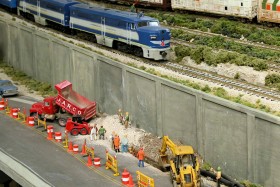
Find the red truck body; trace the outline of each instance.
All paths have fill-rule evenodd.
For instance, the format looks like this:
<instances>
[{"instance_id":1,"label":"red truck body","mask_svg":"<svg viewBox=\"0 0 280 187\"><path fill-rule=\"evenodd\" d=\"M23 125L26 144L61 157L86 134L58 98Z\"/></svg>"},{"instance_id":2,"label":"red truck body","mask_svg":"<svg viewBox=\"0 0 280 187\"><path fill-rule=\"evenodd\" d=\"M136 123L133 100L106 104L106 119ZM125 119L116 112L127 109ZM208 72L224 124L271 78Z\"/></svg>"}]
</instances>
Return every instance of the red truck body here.
<instances>
[{"instance_id":1,"label":"red truck body","mask_svg":"<svg viewBox=\"0 0 280 187\"><path fill-rule=\"evenodd\" d=\"M89 100L83 96L79 94L72 89L72 83L66 80L62 82L55 85L55 87L59 93L56 97L48 97L43 100L43 102L39 102L32 105L30 109L30 115L34 115L38 113L39 117L53 120L58 118L60 126L65 126L68 117L75 116L80 116L84 120L88 120L96 115L96 103Z\"/></svg>"},{"instance_id":2,"label":"red truck body","mask_svg":"<svg viewBox=\"0 0 280 187\"><path fill-rule=\"evenodd\" d=\"M82 116L83 119L87 120L91 118L96 115L96 103L89 100L83 96L79 94L72 89L72 83L71 83L67 80L55 85L56 90L57 88L58 94L56 98L55 103L62 108L73 115L77 115Z\"/></svg>"}]
</instances>

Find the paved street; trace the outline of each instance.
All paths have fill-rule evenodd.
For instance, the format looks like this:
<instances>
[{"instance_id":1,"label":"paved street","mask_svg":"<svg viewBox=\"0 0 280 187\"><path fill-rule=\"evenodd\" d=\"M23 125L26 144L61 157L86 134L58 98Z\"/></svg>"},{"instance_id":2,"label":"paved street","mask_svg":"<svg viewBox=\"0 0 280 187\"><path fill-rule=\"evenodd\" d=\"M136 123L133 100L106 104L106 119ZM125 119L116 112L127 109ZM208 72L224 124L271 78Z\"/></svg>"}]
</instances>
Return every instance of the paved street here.
<instances>
[{"instance_id":1,"label":"paved street","mask_svg":"<svg viewBox=\"0 0 280 187\"><path fill-rule=\"evenodd\" d=\"M156 186L164 187L165 186L171 186L168 174L162 172L148 164L145 165L145 168L138 168L137 164L138 160L130 154L117 154L117 158L119 163L119 170L120 176L117 177L113 176L113 172L110 170L105 170L105 147L101 145L94 145L96 156L101 158L101 168L96 169L95 167L89 168L85 165L87 161L87 157L82 157L80 154L76 155L72 155L68 153L61 143L46 140L47 133L42 131L42 129L32 128L22 124L5 115L3 111L0 114L1 125L0 138L0 148L22 162L29 167L39 175L54 186L101 186L121 186L121 174L124 168L126 168L132 173L134 182L136 182L136 170L139 170L145 174L154 178ZM9 101L10 105L16 107L24 107L29 108L32 101L32 99L24 97L19 97L15 98L10 98ZM81 135L76 138L71 137L71 140L73 140L80 145L80 151L84 140ZM56 130L63 132L63 129L54 124ZM114 155L116 154L110 151Z\"/></svg>"}]
</instances>

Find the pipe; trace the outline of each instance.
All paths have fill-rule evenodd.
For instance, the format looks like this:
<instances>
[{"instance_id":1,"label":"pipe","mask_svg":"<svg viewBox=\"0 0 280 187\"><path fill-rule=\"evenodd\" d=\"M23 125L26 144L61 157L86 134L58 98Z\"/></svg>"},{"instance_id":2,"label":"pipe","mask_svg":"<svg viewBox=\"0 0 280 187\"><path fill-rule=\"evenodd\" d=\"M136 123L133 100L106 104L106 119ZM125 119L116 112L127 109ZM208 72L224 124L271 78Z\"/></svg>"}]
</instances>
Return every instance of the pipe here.
<instances>
[{"instance_id":1,"label":"pipe","mask_svg":"<svg viewBox=\"0 0 280 187\"><path fill-rule=\"evenodd\" d=\"M245 187L243 185L232 179L227 175L222 173L222 178L226 178L225 179L230 181L234 183L234 186L239 187Z\"/></svg>"},{"instance_id":2,"label":"pipe","mask_svg":"<svg viewBox=\"0 0 280 187\"><path fill-rule=\"evenodd\" d=\"M216 174L213 173L202 169L200 169L201 176L202 175L208 177L210 177L216 181ZM237 187L234 182L228 180L223 178L222 179L221 177L220 182L229 187Z\"/></svg>"}]
</instances>

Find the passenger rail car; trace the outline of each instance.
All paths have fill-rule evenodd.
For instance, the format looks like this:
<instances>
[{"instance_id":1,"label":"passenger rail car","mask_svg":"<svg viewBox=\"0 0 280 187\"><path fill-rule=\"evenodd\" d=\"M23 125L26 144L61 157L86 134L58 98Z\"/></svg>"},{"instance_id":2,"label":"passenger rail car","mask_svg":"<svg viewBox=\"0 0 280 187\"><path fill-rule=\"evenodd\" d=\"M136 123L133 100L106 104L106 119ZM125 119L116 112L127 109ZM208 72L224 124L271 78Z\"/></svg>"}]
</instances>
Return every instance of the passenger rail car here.
<instances>
[{"instance_id":1,"label":"passenger rail car","mask_svg":"<svg viewBox=\"0 0 280 187\"><path fill-rule=\"evenodd\" d=\"M69 27L70 14L69 7L75 4L78 4L78 2L70 0L19 0L18 10L18 14L28 18L42 25L59 25L63 27Z\"/></svg>"},{"instance_id":2,"label":"passenger rail car","mask_svg":"<svg viewBox=\"0 0 280 187\"><path fill-rule=\"evenodd\" d=\"M86 36L88 40L113 48L142 57L155 60L166 60L169 58L170 48L170 33L169 29L160 26L158 20L144 15L141 13L134 13L98 7L92 7L86 4L81 3L74 0L10 0L12 3L7 4L6 0L0 0L0 4L9 8L13 8L15 3L17 6L17 14L25 17L42 25L53 27L60 30L67 31L71 31L82 36Z\"/></svg>"}]
</instances>

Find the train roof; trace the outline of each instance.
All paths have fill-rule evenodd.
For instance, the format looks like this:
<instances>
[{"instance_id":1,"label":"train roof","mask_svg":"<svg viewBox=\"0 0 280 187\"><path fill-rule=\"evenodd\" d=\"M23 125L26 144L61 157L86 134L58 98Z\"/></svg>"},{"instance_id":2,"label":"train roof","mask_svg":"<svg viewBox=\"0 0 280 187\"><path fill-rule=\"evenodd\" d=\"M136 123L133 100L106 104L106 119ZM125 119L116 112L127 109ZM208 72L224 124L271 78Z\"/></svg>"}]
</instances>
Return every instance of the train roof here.
<instances>
[{"instance_id":1,"label":"train roof","mask_svg":"<svg viewBox=\"0 0 280 187\"><path fill-rule=\"evenodd\" d=\"M63 5L66 4L70 4L77 3L81 3L75 0L42 0L50 3L63 4Z\"/></svg>"},{"instance_id":2,"label":"train roof","mask_svg":"<svg viewBox=\"0 0 280 187\"><path fill-rule=\"evenodd\" d=\"M70 10L83 10L83 13L94 14L103 15L107 17L119 19L127 21L135 22L148 21L157 21L157 19L151 17L145 16L143 16L139 17L137 13L127 12L129 11L123 11L112 9L104 8L102 7L92 6L85 4L76 4L72 6L71 6Z\"/></svg>"}]
</instances>

